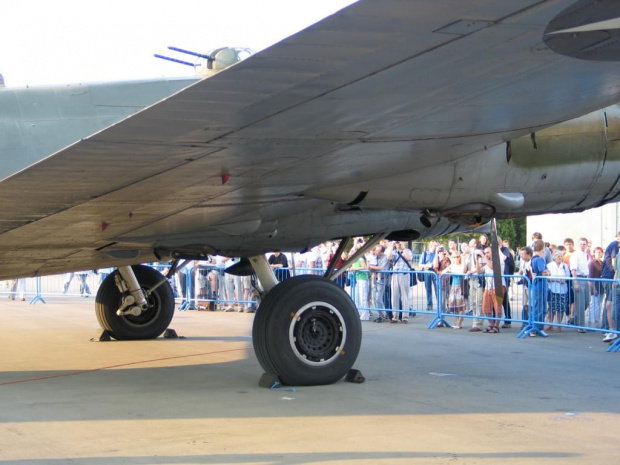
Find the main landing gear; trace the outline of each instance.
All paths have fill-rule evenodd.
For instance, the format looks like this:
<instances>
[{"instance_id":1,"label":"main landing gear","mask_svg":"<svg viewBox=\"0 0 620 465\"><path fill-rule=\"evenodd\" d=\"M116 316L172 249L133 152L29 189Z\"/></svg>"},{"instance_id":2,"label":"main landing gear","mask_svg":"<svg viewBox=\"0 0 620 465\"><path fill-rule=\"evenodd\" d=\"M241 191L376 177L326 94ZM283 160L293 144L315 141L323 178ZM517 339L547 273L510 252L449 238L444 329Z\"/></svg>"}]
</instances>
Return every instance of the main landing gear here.
<instances>
[{"instance_id":1,"label":"main landing gear","mask_svg":"<svg viewBox=\"0 0 620 465\"><path fill-rule=\"evenodd\" d=\"M112 337L118 340L131 340L154 339L164 332L168 327L173 316L175 304L173 293L170 285L165 277L155 269L142 265L129 266L121 267L105 279L101 285L96 297L96 314L101 327L109 332Z\"/></svg>"},{"instance_id":2,"label":"main landing gear","mask_svg":"<svg viewBox=\"0 0 620 465\"><path fill-rule=\"evenodd\" d=\"M333 383L345 377L353 365L359 353L362 335L361 324L356 306L343 289L326 277L308 275L294 277L279 283L263 255L249 259L266 294L257 310L253 327L253 344L259 363L268 374L277 376L282 383L292 385L320 385ZM130 267L121 267L103 281L96 298L96 312L100 325L116 340L154 339L166 330L172 318L175 304L172 291L166 277L150 267L138 265Z\"/></svg>"},{"instance_id":3,"label":"main landing gear","mask_svg":"<svg viewBox=\"0 0 620 465\"><path fill-rule=\"evenodd\" d=\"M286 385L320 385L333 383L343 378L351 368L360 350L362 333L361 324L356 306L345 292L332 281L323 277L306 275L290 278L276 285L276 280L268 275L273 273L262 256L251 258L252 264L263 287L267 287L267 293L258 308L253 324L253 344L258 361L266 372L277 376Z\"/></svg>"}]
</instances>

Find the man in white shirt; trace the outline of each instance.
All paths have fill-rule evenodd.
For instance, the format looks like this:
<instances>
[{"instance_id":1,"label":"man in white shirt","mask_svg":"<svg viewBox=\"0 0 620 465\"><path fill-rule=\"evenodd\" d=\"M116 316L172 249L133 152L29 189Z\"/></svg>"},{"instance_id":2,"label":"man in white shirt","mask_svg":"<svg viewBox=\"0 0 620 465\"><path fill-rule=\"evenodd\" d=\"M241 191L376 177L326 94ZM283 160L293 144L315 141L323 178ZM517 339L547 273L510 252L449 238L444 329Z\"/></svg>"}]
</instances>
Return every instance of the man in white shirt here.
<instances>
[{"instance_id":1,"label":"man in white shirt","mask_svg":"<svg viewBox=\"0 0 620 465\"><path fill-rule=\"evenodd\" d=\"M570 257L570 268L572 276L577 279L573 281L575 295L574 314L570 316L574 318L574 324L577 326L585 326L586 322L585 317L585 312L590 300L589 285L587 281L589 272L589 257L587 253L588 240L585 238L579 238L578 249L573 252ZM585 333L585 329L580 328L577 332Z\"/></svg>"}]
</instances>

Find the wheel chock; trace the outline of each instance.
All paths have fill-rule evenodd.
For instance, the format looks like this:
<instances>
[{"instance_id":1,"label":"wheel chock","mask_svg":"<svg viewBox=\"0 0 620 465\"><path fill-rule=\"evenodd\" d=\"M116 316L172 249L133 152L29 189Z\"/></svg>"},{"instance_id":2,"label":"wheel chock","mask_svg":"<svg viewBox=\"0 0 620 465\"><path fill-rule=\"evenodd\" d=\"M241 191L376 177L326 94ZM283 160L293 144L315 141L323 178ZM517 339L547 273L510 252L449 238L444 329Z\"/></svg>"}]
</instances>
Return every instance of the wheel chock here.
<instances>
[{"instance_id":1,"label":"wheel chock","mask_svg":"<svg viewBox=\"0 0 620 465\"><path fill-rule=\"evenodd\" d=\"M168 328L170 329L166 329L163 334L163 338L167 338L172 339L179 338L179 337L174 329Z\"/></svg>"},{"instance_id":2,"label":"wheel chock","mask_svg":"<svg viewBox=\"0 0 620 465\"><path fill-rule=\"evenodd\" d=\"M93 342L107 342L112 340L111 333L107 330L102 330L101 332L97 333L97 335L90 340Z\"/></svg>"},{"instance_id":3,"label":"wheel chock","mask_svg":"<svg viewBox=\"0 0 620 465\"><path fill-rule=\"evenodd\" d=\"M270 389L274 387L274 385L276 386L280 386L281 384L279 377L277 375L269 373L263 373L258 383L260 387L262 387Z\"/></svg>"},{"instance_id":4,"label":"wheel chock","mask_svg":"<svg viewBox=\"0 0 620 465\"><path fill-rule=\"evenodd\" d=\"M365 378L359 370L354 369L350 369L345 378L345 381L348 382L360 384L365 382Z\"/></svg>"}]
</instances>

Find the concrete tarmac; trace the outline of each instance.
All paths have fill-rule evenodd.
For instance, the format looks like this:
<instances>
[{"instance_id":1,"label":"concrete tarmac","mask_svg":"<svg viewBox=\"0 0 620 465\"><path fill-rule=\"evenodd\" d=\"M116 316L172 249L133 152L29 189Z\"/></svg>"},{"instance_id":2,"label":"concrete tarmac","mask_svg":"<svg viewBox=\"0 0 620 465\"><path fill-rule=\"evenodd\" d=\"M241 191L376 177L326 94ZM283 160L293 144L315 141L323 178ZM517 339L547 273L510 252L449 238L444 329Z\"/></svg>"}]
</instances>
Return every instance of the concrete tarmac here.
<instances>
[{"instance_id":1,"label":"concrete tarmac","mask_svg":"<svg viewBox=\"0 0 620 465\"><path fill-rule=\"evenodd\" d=\"M140 342L90 342L97 332L92 299L58 299L41 305L7 301L0 305L0 464L41 465L46 464L127 465L162 464L564 464L619 463L618 431L620 427L620 354L607 354L599 333L580 334L570 330L545 338L516 339L517 328L492 335L445 328L428 330L429 317L414 317L407 326L364 322L364 339L356 367L367 377L364 384L337 383L329 386L269 390L256 385L262 372L251 347L252 314L189 311L176 313L171 326L185 339L160 339Z\"/></svg>"}]
</instances>

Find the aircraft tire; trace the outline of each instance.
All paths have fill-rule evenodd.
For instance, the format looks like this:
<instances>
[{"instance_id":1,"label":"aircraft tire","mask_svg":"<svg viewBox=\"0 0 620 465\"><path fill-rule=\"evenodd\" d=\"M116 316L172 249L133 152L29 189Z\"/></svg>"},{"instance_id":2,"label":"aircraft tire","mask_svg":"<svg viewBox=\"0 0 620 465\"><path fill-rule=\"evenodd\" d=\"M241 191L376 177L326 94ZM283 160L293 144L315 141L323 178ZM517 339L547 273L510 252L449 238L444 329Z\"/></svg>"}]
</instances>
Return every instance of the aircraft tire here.
<instances>
[{"instance_id":1,"label":"aircraft tire","mask_svg":"<svg viewBox=\"0 0 620 465\"><path fill-rule=\"evenodd\" d=\"M141 340L158 338L168 327L174 314L175 303L172 289L167 281L154 290L148 298L149 309L138 316L129 315L119 316L116 313L122 302L122 296L115 282L115 275L119 271L115 271L106 278L101 285L96 297L96 316L102 328L109 331L115 340ZM153 268L142 265L136 265L132 267L136 277L143 289L148 289L163 279L163 275Z\"/></svg>"},{"instance_id":2,"label":"aircraft tire","mask_svg":"<svg viewBox=\"0 0 620 465\"><path fill-rule=\"evenodd\" d=\"M266 372L277 375L283 384L300 386L305 385L321 385L330 384L340 380L348 373L356 359L360 349L362 336L361 324L357 308L348 295L332 281L321 277L308 275L290 278L280 283L267 294L257 310L253 327L253 344L258 361Z\"/></svg>"}]
</instances>

